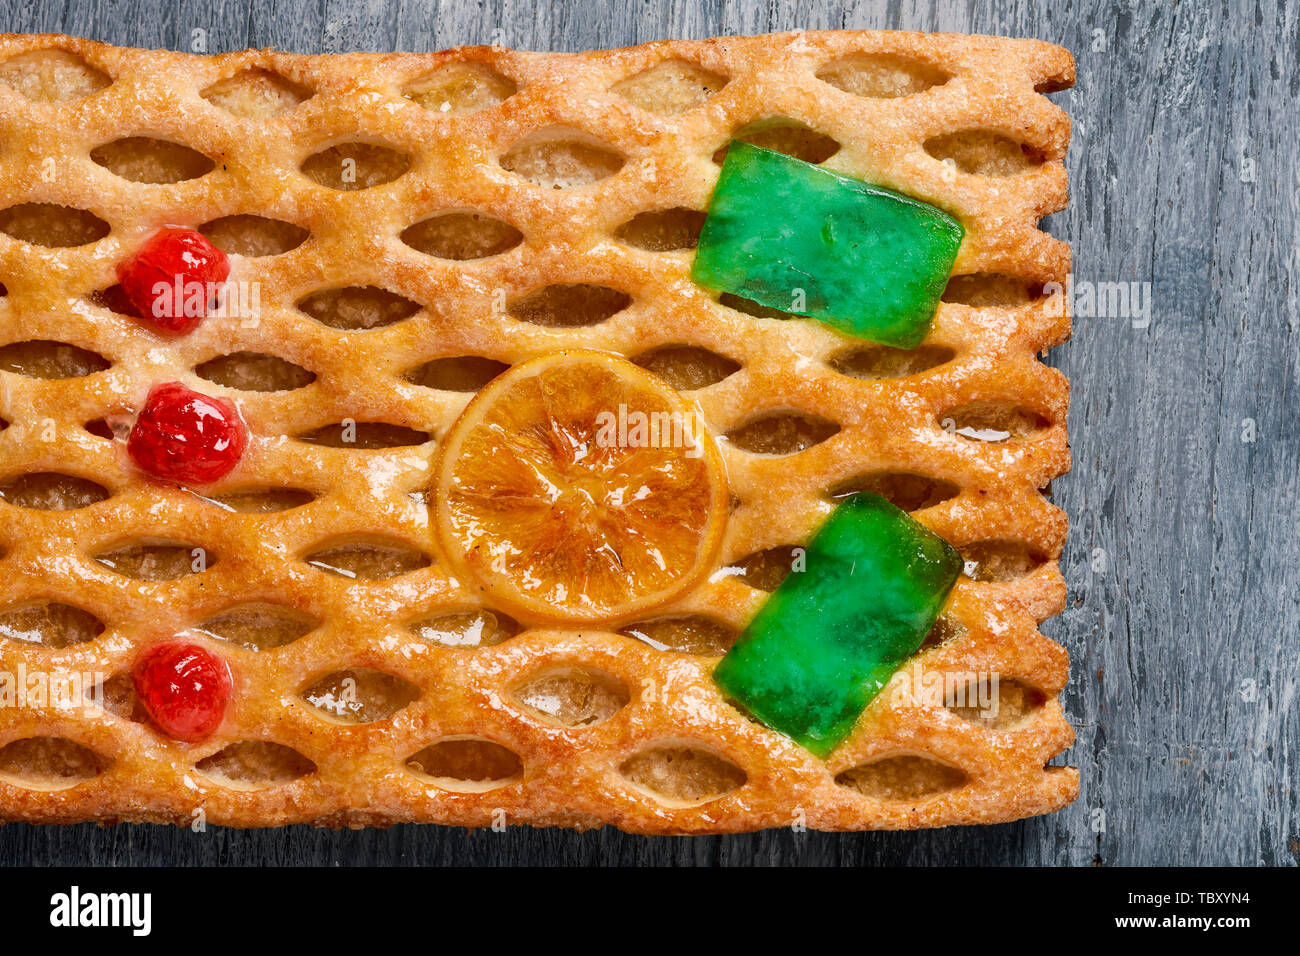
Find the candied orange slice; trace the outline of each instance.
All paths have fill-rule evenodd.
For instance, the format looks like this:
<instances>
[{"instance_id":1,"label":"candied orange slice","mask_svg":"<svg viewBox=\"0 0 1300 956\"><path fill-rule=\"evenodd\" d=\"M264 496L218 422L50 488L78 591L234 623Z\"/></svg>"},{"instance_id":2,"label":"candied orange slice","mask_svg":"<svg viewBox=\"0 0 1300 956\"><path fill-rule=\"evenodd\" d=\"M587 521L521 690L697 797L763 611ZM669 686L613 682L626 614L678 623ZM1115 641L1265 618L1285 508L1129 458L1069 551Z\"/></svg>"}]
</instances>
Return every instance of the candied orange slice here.
<instances>
[{"instance_id":1,"label":"candied orange slice","mask_svg":"<svg viewBox=\"0 0 1300 956\"><path fill-rule=\"evenodd\" d=\"M522 363L494 379L471 401L441 447L433 509L438 535L451 563L493 604L534 620L574 623L622 618L662 604L697 583L710 567L722 537L729 494L720 454L691 405L663 381L622 358L591 350L562 350Z\"/></svg>"}]
</instances>

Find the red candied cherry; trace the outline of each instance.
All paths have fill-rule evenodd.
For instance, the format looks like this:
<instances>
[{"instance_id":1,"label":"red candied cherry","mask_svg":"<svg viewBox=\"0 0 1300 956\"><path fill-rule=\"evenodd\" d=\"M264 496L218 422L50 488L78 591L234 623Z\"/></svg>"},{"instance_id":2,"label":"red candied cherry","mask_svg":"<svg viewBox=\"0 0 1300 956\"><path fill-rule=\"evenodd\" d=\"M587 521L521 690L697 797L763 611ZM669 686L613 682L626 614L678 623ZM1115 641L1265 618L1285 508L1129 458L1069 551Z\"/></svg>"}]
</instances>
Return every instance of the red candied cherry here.
<instances>
[{"instance_id":1,"label":"red candied cherry","mask_svg":"<svg viewBox=\"0 0 1300 956\"><path fill-rule=\"evenodd\" d=\"M218 729L232 696L233 684L228 664L201 646L181 641L170 641L151 646L141 653L132 670L133 683L139 699L154 724L169 737L192 743L205 739Z\"/></svg>"},{"instance_id":2,"label":"red candied cherry","mask_svg":"<svg viewBox=\"0 0 1300 956\"><path fill-rule=\"evenodd\" d=\"M196 392L175 381L158 385L151 389L127 440L127 452L135 463L150 476L167 481L197 483L213 482L228 474L238 463L248 443L244 424L232 403Z\"/></svg>"},{"instance_id":3,"label":"red candied cherry","mask_svg":"<svg viewBox=\"0 0 1300 956\"><path fill-rule=\"evenodd\" d=\"M198 232L188 229L168 227L153 235L132 259L118 267L118 276L123 293L140 314L161 329L175 333L186 333L195 328L211 308L217 291L229 276L230 268L227 256Z\"/></svg>"}]
</instances>

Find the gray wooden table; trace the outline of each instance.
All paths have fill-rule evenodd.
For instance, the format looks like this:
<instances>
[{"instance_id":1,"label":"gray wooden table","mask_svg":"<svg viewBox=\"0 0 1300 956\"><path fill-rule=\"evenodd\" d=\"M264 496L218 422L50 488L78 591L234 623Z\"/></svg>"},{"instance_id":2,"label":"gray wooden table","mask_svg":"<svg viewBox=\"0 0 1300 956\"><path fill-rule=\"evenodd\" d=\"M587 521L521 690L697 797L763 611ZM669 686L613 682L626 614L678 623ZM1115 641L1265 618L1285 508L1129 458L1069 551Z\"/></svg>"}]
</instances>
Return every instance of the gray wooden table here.
<instances>
[{"instance_id":1,"label":"gray wooden table","mask_svg":"<svg viewBox=\"0 0 1300 956\"><path fill-rule=\"evenodd\" d=\"M1079 736L1067 759L1082 770L1081 798L1057 815L996 827L850 835L767 833L721 838L640 838L609 831L581 834L513 829L503 834L417 826L343 833L296 827L267 832L212 829L204 834L162 827L0 827L0 863L338 864L1176 864L1296 865L1300 860L1296 750L1300 735L1300 549L1296 542L1300 430L1297 413L1300 172L1298 123L1300 2L1147 2L1111 0L857 0L441 0L65 0L4 0L0 31L73 33L119 44L187 49L201 30L209 52L268 46L302 52L433 49L488 41L529 49L581 50L654 40L807 28L896 28L1034 36L1066 45L1077 56L1079 84L1056 98L1075 118L1070 207L1045 224L1075 247L1075 339L1048 358L1072 379L1074 472L1054 484L1054 497L1071 515L1072 533L1062 565L1071 589L1069 610L1044 628L1069 648L1074 668L1064 703ZM1125 310L1114 285L1121 282L1132 295ZM1090 308L1084 294L1102 291Z\"/></svg>"}]
</instances>

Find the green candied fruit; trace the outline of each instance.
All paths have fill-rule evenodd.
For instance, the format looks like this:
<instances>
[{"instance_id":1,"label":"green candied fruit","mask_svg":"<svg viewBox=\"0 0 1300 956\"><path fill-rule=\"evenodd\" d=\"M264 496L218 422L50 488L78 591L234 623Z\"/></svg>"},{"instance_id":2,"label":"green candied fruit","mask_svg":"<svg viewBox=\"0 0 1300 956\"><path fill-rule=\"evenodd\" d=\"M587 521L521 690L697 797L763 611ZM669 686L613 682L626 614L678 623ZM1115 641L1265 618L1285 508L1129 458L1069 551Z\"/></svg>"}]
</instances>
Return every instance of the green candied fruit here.
<instances>
[{"instance_id":1,"label":"green candied fruit","mask_svg":"<svg viewBox=\"0 0 1300 956\"><path fill-rule=\"evenodd\" d=\"M817 319L844 333L896 348L914 349L927 336L965 231L954 217L926 203L738 140L731 143L707 212L692 270L693 281L707 288L731 293L772 308Z\"/></svg>"},{"instance_id":2,"label":"green candied fruit","mask_svg":"<svg viewBox=\"0 0 1300 956\"><path fill-rule=\"evenodd\" d=\"M804 570L790 572L712 673L715 681L726 694L764 724L787 735L824 759L847 737L863 710L918 647L934 624L964 564L957 550L904 512L876 494L862 493L847 499L837 507L806 547Z\"/></svg>"}]
</instances>

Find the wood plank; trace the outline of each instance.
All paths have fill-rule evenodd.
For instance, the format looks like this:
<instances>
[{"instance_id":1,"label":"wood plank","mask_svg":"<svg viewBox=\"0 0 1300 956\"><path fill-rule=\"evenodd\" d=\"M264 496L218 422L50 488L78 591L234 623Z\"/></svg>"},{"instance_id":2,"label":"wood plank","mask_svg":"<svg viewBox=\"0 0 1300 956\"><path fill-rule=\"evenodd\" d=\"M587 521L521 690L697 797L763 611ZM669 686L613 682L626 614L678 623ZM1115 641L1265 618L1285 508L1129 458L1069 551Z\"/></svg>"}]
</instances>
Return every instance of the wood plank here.
<instances>
[{"instance_id":1,"label":"wood plank","mask_svg":"<svg viewBox=\"0 0 1300 956\"><path fill-rule=\"evenodd\" d=\"M309 52L367 49L429 50L466 43L498 42L525 48L575 50L668 38L806 28L904 28L1035 36L1069 46L1078 57L1079 86L1056 97L1077 122L1070 162L1072 205L1045 225L1074 244L1076 283L1146 282L1152 304L1148 326L1121 316L1077 315L1075 340L1048 357L1072 378L1074 473L1054 483L1055 500L1071 514L1072 534L1063 565L1071 590L1069 611L1045 628L1073 654L1073 680L1063 699L1080 737L1065 759L1082 770L1082 797L1053 817L988 828L837 836L776 831L740 837L679 839L521 830L498 834L409 826L383 831L190 831L149 827L0 828L0 863L336 864L566 863L582 865L801 864L1296 864L1300 857L1295 761L1300 734L1300 551L1296 536L1300 423L1297 413L1300 164L1296 156L1300 4L1283 0L1207 3L902 0L896 3L664 0L612 5L605 1L274 0L86 0L73 4L22 4L0 17L3 30L75 33L118 44L192 49L198 29L211 52L253 45Z\"/></svg>"}]
</instances>

